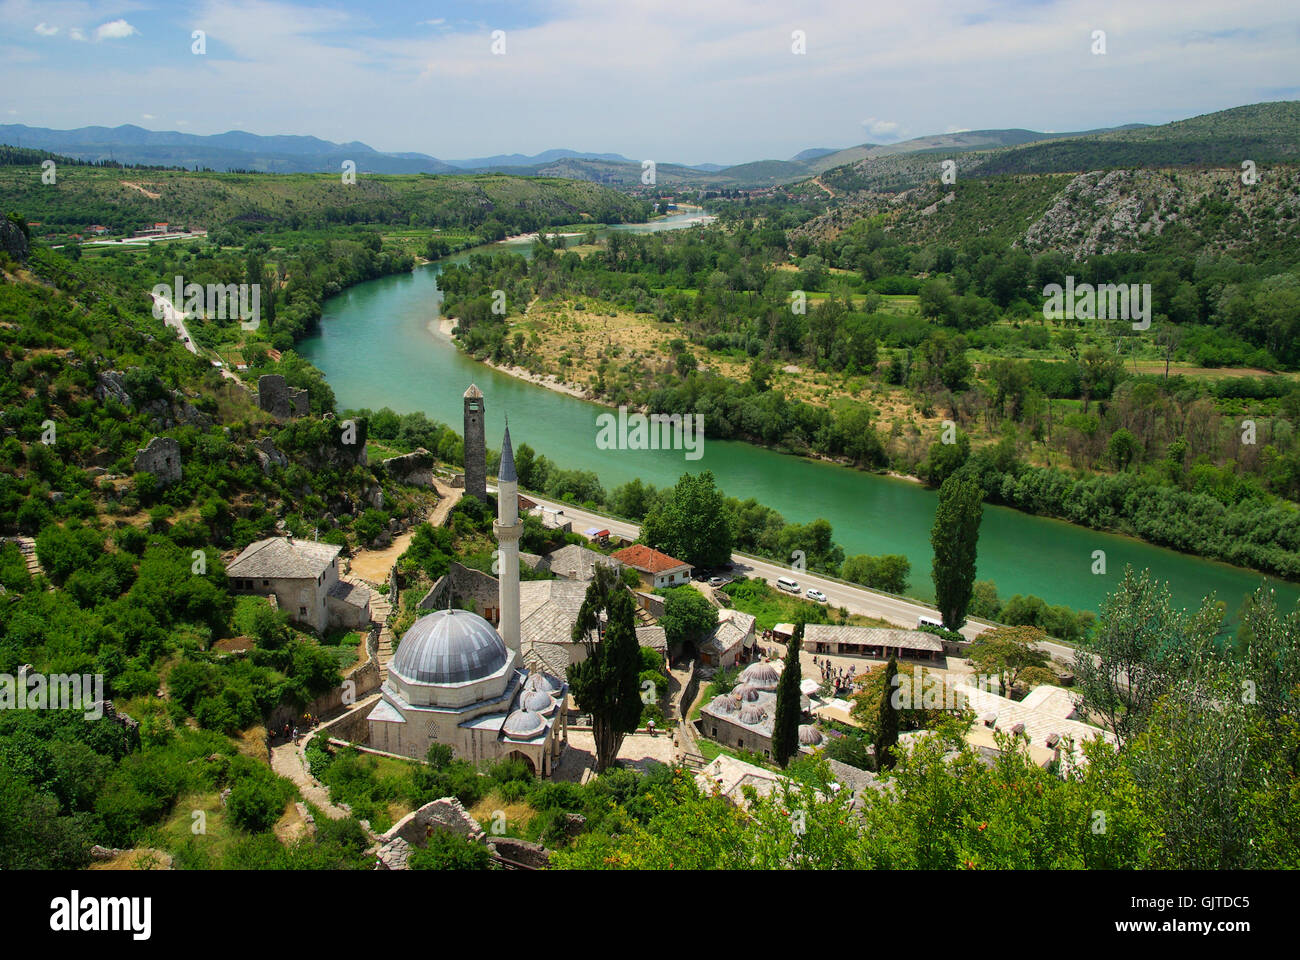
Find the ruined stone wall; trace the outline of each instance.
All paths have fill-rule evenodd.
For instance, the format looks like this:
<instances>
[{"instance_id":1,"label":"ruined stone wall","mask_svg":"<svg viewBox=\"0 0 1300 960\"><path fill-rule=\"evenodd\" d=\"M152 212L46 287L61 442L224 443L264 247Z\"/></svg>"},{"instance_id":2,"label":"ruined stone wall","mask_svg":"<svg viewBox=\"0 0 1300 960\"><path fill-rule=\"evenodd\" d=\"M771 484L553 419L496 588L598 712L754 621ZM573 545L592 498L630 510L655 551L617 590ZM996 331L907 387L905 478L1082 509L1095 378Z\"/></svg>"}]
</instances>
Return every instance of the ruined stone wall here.
<instances>
[{"instance_id":1,"label":"ruined stone wall","mask_svg":"<svg viewBox=\"0 0 1300 960\"><path fill-rule=\"evenodd\" d=\"M145 448L138 449L133 465L134 472L145 472L154 475L161 486L168 486L180 481L182 473L180 445L173 437L153 437Z\"/></svg>"}]
</instances>

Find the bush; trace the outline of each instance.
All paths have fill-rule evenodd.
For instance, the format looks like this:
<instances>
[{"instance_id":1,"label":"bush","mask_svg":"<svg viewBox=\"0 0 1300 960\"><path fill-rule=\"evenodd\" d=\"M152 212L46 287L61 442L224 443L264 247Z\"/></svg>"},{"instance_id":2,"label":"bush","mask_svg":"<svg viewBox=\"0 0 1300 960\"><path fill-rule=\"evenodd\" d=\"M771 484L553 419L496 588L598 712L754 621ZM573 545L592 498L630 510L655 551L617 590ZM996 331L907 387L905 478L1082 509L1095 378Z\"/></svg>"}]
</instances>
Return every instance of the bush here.
<instances>
[{"instance_id":1,"label":"bush","mask_svg":"<svg viewBox=\"0 0 1300 960\"><path fill-rule=\"evenodd\" d=\"M426 847L411 850L409 865L412 870L486 870L491 868L491 854L485 844L471 841L447 830L436 830L430 835Z\"/></svg>"}]
</instances>

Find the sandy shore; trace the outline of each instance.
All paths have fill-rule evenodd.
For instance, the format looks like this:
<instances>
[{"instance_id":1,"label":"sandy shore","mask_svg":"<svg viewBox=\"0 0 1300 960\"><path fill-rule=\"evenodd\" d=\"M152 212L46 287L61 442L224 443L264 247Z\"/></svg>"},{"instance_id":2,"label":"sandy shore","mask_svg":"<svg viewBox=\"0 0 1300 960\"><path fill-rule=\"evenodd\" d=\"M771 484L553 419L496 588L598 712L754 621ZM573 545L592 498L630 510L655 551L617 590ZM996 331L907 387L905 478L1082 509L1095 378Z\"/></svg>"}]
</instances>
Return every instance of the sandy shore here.
<instances>
[{"instance_id":1,"label":"sandy shore","mask_svg":"<svg viewBox=\"0 0 1300 960\"><path fill-rule=\"evenodd\" d=\"M556 380L553 376L544 376L533 373L522 367L496 363L489 360L477 360L504 374L559 393L581 399L590 399L587 388ZM452 332L457 322L457 318L440 317L438 320L429 322L429 331L452 339ZM458 345L453 344L454 348L459 349Z\"/></svg>"}]
</instances>

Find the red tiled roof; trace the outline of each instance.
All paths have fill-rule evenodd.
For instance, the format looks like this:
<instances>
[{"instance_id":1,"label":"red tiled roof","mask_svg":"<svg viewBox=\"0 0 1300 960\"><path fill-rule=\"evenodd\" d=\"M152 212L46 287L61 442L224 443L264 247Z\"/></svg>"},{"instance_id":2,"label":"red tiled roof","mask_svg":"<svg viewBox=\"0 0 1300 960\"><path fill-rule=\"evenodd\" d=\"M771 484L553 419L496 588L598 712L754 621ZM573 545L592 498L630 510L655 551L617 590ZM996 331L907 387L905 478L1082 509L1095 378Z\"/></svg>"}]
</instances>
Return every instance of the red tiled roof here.
<instances>
[{"instance_id":1,"label":"red tiled roof","mask_svg":"<svg viewBox=\"0 0 1300 960\"><path fill-rule=\"evenodd\" d=\"M634 544L612 554L613 558L618 560L628 566L656 574L684 566L688 564L642 544Z\"/></svg>"}]
</instances>

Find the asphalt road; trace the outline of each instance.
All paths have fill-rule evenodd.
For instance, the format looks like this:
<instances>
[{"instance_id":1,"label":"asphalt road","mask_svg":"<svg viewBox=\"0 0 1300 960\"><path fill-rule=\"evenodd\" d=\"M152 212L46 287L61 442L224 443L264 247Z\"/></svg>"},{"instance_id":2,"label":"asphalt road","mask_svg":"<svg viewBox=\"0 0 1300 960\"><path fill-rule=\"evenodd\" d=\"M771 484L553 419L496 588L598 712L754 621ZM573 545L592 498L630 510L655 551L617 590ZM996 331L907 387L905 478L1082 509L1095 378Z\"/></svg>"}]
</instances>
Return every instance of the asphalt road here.
<instances>
[{"instance_id":1,"label":"asphalt road","mask_svg":"<svg viewBox=\"0 0 1300 960\"><path fill-rule=\"evenodd\" d=\"M851 585L805 571L793 573L788 568L774 562L733 552L732 562L736 572L774 584L779 577L790 576L799 583L801 597L810 588L819 589L827 596L830 607L843 607L853 613L884 619L903 628L915 629L919 616L939 618L936 610L921 603L863 587ZM568 504L544 499L530 493L528 497L543 506L562 511L572 522L574 532L583 533L590 528L606 529L625 538L634 539L640 534L637 524L606 517ZM1074 648L1049 640L1039 646L1063 664L1072 664L1075 656ZM993 627L987 622L969 621L960 631L968 640Z\"/></svg>"}]
</instances>

